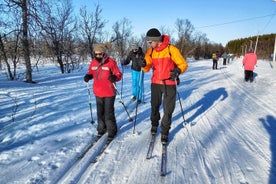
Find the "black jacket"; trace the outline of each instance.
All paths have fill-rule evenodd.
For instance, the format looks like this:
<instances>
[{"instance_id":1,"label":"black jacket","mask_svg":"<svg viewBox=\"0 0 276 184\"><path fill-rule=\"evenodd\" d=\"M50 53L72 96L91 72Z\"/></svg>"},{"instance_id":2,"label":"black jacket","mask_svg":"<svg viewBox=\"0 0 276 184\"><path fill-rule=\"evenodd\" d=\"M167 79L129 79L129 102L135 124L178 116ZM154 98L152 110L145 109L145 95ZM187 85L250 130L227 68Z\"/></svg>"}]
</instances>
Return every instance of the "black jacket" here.
<instances>
[{"instance_id":1,"label":"black jacket","mask_svg":"<svg viewBox=\"0 0 276 184\"><path fill-rule=\"evenodd\" d=\"M139 47L137 52L134 52L131 50L128 55L126 59L122 64L123 65L127 65L131 62L129 61L132 61L131 69L135 70L136 71L141 71L141 66L139 65L139 61L140 63L143 59L144 61L144 54L141 47Z\"/></svg>"}]
</instances>

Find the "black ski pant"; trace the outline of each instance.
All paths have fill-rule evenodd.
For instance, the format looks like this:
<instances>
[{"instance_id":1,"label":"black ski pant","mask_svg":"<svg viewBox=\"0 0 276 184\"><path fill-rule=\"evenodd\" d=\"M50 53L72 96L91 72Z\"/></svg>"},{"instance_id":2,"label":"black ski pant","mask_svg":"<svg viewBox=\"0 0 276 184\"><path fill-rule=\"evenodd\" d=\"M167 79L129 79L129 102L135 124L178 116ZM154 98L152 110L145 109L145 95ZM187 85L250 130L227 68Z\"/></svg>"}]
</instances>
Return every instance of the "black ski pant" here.
<instances>
[{"instance_id":1,"label":"black ski pant","mask_svg":"<svg viewBox=\"0 0 276 184\"><path fill-rule=\"evenodd\" d=\"M213 60L213 70L217 69L218 63L218 61L217 60Z\"/></svg>"},{"instance_id":2,"label":"black ski pant","mask_svg":"<svg viewBox=\"0 0 276 184\"><path fill-rule=\"evenodd\" d=\"M223 65L226 65L226 58L223 58Z\"/></svg>"},{"instance_id":3,"label":"black ski pant","mask_svg":"<svg viewBox=\"0 0 276 184\"><path fill-rule=\"evenodd\" d=\"M152 126L154 126L158 127L159 125L160 116L160 112L159 112L162 101L162 96L163 98L163 116L161 122L161 134L168 135L171 125L171 121L173 112L175 108L176 92L176 86L174 85L156 84L152 83L151 86L151 122Z\"/></svg>"},{"instance_id":4,"label":"black ski pant","mask_svg":"<svg viewBox=\"0 0 276 184\"><path fill-rule=\"evenodd\" d=\"M96 97L97 114L98 122L97 130L99 134L102 134L106 132L107 130L109 138L110 137L114 137L116 135L117 131L117 127L115 115L114 110L115 95L114 97Z\"/></svg>"},{"instance_id":5,"label":"black ski pant","mask_svg":"<svg viewBox=\"0 0 276 184\"><path fill-rule=\"evenodd\" d=\"M247 82L249 79L251 83L253 80L253 71L247 70L245 70L244 73L244 78L246 82Z\"/></svg>"}]
</instances>

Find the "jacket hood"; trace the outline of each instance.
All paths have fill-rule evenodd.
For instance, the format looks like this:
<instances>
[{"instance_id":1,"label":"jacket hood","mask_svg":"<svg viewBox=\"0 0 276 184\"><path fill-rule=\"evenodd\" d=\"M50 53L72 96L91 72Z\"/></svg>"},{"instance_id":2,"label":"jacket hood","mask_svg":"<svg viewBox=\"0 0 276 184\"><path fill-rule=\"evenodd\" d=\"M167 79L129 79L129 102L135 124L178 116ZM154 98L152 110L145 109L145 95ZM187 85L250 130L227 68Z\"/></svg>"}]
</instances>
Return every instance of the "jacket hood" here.
<instances>
[{"instance_id":1,"label":"jacket hood","mask_svg":"<svg viewBox=\"0 0 276 184\"><path fill-rule=\"evenodd\" d=\"M155 48L155 51L159 52L166 48L170 43L170 37L167 35L162 35L162 44L159 46Z\"/></svg>"}]
</instances>

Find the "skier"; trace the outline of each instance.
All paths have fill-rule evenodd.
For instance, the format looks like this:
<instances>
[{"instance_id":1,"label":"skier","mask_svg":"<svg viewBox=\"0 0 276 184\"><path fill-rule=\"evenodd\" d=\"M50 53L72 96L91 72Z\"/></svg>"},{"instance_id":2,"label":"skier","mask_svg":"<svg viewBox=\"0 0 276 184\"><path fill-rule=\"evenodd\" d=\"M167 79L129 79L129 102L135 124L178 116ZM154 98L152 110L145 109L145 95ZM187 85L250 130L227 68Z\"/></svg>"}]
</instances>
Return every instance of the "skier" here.
<instances>
[{"instance_id":1,"label":"skier","mask_svg":"<svg viewBox=\"0 0 276 184\"><path fill-rule=\"evenodd\" d=\"M223 65L226 65L227 61L227 53L225 51L222 55L223 61Z\"/></svg>"},{"instance_id":2,"label":"skier","mask_svg":"<svg viewBox=\"0 0 276 184\"><path fill-rule=\"evenodd\" d=\"M137 98L137 103L140 104L142 100L143 94L143 86L144 74L142 70L141 72L141 66L139 65L140 61L144 59L144 54L141 47L140 48L136 42L133 42L131 46L131 50L128 55L126 59L126 60L121 62L122 65L127 65L132 61L131 67L132 71L132 99L134 102Z\"/></svg>"},{"instance_id":3,"label":"skier","mask_svg":"<svg viewBox=\"0 0 276 184\"><path fill-rule=\"evenodd\" d=\"M248 79L250 82L253 82L253 73L254 67L257 63L257 55L254 53L252 48L250 48L248 52L244 57L243 59L244 73L244 79L247 83Z\"/></svg>"},{"instance_id":4,"label":"skier","mask_svg":"<svg viewBox=\"0 0 276 184\"><path fill-rule=\"evenodd\" d=\"M94 58L91 62L87 73L84 77L84 81L87 82L92 79L94 79L93 87L93 91L96 98L97 115L98 123L97 129L98 133L98 137L99 139L107 130L108 134L108 140L111 141L115 136L117 132L117 127L115 115L114 110L114 106L116 91L113 83L121 80L122 74L119 69L115 61L107 55L106 51L111 47L111 43L100 44L94 44Z\"/></svg>"},{"instance_id":5,"label":"skier","mask_svg":"<svg viewBox=\"0 0 276 184\"><path fill-rule=\"evenodd\" d=\"M217 70L218 68L217 69L218 63L218 51L216 51L216 52L212 54L213 66L213 70Z\"/></svg>"},{"instance_id":6,"label":"skier","mask_svg":"<svg viewBox=\"0 0 276 184\"><path fill-rule=\"evenodd\" d=\"M168 35L161 35L158 29L152 28L147 32L146 37L147 41L151 48L148 49L145 56L145 60L141 60L140 66L141 65L144 72L148 72L152 67L153 73L151 80L151 126L151 133L156 134L159 124L160 116L159 109L162 102L162 94L163 96L163 104L164 114L161 121L161 142L165 145L168 141L169 135L169 131L171 127L172 114L175 108L176 92L176 88L178 76L183 73L187 70L188 66L187 62L181 54L178 48L170 44L170 39Z\"/></svg>"}]
</instances>

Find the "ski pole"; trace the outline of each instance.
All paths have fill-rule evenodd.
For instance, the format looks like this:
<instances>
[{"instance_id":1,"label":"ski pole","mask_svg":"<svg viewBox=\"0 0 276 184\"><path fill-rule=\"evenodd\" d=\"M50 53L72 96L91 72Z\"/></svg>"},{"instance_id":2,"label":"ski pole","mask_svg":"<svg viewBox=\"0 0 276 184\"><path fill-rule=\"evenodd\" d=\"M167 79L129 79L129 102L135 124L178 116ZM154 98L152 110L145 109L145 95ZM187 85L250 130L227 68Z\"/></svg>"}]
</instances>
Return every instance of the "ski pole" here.
<instances>
[{"instance_id":1,"label":"ski pole","mask_svg":"<svg viewBox=\"0 0 276 184\"><path fill-rule=\"evenodd\" d=\"M141 85L142 81L142 77L143 73L142 68L140 73L139 80L138 91L137 95L138 97L136 103L135 118L133 126L133 134L135 134L135 129L137 116L138 106L138 101L140 98L139 99L140 95L140 92L142 84Z\"/></svg>"},{"instance_id":2,"label":"ski pole","mask_svg":"<svg viewBox=\"0 0 276 184\"><path fill-rule=\"evenodd\" d=\"M88 100L90 109L91 119L92 119L91 122L92 126L95 122L93 118L92 111L91 98L91 96L89 86L87 81L86 85L87 83L86 87L87 85L88 96Z\"/></svg>"},{"instance_id":3,"label":"ski pole","mask_svg":"<svg viewBox=\"0 0 276 184\"><path fill-rule=\"evenodd\" d=\"M184 124L185 126L187 122L186 121L184 115L184 113L182 105L180 98L180 97L177 87L177 79L173 79L175 80L176 91L178 98L181 109L182 116L183 118Z\"/></svg>"},{"instance_id":4,"label":"ski pole","mask_svg":"<svg viewBox=\"0 0 276 184\"><path fill-rule=\"evenodd\" d=\"M116 91L120 98L120 102L123 106L129 118L129 122L132 122L133 120L130 116L124 103L121 96L120 95L120 94L115 84L113 83L112 83Z\"/></svg>"},{"instance_id":5,"label":"ski pole","mask_svg":"<svg viewBox=\"0 0 276 184\"><path fill-rule=\"evenodd\" d=\"M122 71L122 75L123 73L121 80L121 97L122 99L123 86L124 79L123 81L124 75L124 67L121 63Z\"/></svg>"}]
</instances>

